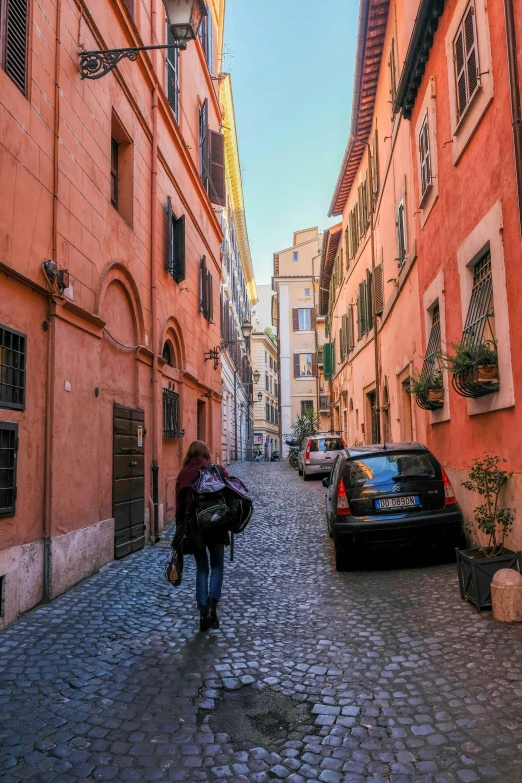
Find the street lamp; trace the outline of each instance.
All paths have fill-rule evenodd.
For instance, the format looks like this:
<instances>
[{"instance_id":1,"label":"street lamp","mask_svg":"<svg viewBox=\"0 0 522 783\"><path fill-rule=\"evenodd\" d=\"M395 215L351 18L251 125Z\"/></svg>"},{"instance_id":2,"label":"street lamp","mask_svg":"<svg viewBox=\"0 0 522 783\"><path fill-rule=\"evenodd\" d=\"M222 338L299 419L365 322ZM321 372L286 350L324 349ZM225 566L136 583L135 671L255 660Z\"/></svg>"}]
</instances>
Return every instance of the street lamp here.
<instances>
[{"instance_id":1,"label":"street lamp","mask_svg":"<svg viewBox=\"0 0 522 783\"><path fill-rule=\"evenodd\" d=\"M175 48L186 49L187 41L195 39L202 21L207 14L204 0L163 0L170 30L175 42L169 45L157 45L117 49L80 52L80 69L81 79L99 79L116 67L120 61L125 58L135 61L141 51Z\"/></svg>"},{"instance_id":2,"label":"street lamp","mask_svg":"<svg viewBox=\"0 0 522 783\"><path fill-rule=\"evenodd\" d=\"M262 399L263 395L261 391L259 391L257 395L257 396L259 403Z\"/></svg>"},{"instance_id":3,"label":"street lamp","mask_svg":"<svg viewBox=\"0 0 522 783\"><path fill-rule=\"evenodd\" d=\"M256 369L253 373L253 379L255 384L257 384L259 382L260 378L260 372L257 370Z\"/></svg>"}]
</instances>

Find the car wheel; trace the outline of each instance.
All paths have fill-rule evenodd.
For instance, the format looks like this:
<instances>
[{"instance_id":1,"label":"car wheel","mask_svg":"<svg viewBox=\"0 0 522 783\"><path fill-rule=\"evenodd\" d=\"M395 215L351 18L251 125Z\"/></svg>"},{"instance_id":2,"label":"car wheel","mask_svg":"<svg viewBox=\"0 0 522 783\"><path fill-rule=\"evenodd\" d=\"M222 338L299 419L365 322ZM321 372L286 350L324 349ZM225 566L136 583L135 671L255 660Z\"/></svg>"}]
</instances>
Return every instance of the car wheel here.
<instances>
[{"instance_id":1,"label":"car wheel","mask_svg":"<svg viewBox=\"0 0 522 783\"><path fill-rule=\"evenodd\" d=\"M355 565L355 553L353 547L348 553L340 547L338 543L334 539L335 555L335 560L336 570L339 572L348 571L353 569Z\"/></svg>"},{"instance_id":2,"label":"car wheel","mask_svg":"<svg viewBox=\"0 0 522 783\"><path fill-rule=\"evenodd\" d=\"M304 481L308 481L311 480L311 476L305 473L303 468L303 477Z\"/></svg>"}]
</instances>

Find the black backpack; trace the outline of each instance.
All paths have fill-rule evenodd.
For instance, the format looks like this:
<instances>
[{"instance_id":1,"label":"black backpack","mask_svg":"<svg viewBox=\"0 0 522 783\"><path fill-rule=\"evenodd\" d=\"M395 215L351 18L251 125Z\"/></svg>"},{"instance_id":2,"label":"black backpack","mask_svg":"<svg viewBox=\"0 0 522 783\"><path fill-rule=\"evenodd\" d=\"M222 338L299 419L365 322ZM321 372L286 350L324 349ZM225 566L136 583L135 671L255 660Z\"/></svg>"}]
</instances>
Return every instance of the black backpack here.
<instances>
[{"instance_id":1,"label":"black backpack","mask_svg":"<svg viewBox=\"0 0 522 783\"><path fill-rule=\"evenodd\" d=\"M232 533L238 533L243 531L249 523L253 509L252 498L248 490L242 482L235 477L225 477L220 466L210 463L200 469L198 478L193 487L193 500L191 508L197 529L205 534L226 530Z\"/></svg>"}]
</instances>

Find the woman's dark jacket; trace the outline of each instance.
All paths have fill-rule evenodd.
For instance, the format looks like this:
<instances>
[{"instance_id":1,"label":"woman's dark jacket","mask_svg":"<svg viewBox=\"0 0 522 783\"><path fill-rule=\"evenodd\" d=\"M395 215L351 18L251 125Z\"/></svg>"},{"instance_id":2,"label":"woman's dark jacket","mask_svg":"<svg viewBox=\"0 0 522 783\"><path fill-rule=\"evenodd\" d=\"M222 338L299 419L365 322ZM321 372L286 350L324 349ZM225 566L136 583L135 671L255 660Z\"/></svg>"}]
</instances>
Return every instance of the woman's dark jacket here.
<instances>
[{"instance_id":1,"label":"woman's dark jacket","mask_svg":"<svg viewBox=\"0 0 522 783\"><path fill-rule=\"evenodd\" d=\"M229 534L227 530L220 531L210 535L203 536L200 531L195 529L194 521L190 512L190 508L192 501L192 487L198 478L200 469L209 463L204 457L195 457L181 470L176 483L176 525L177 531L182 525L187 524L191 532L190 538L195 549L201 549L208 545L217 544L226 545L230 544ZM220 471L224 477L230 477L225 468L218 466Z\"/></svg>"}]
</instances>

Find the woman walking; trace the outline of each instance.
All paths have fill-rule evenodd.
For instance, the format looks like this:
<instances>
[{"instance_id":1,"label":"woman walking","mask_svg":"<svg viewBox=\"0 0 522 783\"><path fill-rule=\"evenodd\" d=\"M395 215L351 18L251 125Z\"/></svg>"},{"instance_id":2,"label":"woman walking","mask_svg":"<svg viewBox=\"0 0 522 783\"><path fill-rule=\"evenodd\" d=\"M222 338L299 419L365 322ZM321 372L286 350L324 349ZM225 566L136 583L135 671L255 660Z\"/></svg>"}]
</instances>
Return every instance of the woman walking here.
<instances>
[{"instance_id":1,"label":"woman walking","mask_svg":"<svg viewBox=\"0 0 522 783\"><path fill-rule=\"evenodd\" d=\"M191 518L192 488L198 478L200 469L210 463L211 459L208 447L203 441L195 440L189 447L176 483L176 528L186 524L190 546L190 553L194 554L197 569L196 580L196 599L200 614L200 631L219 628L219 621L217 615L217 605L221 596L224 571L224 547L230 544L228 530L220 530L204 536L196 530ZM222 475L228 479L229 475L224 468L218 467ZM210 584L209 581L209 557L210 559Z\"/></svg>"}]
</instances>

